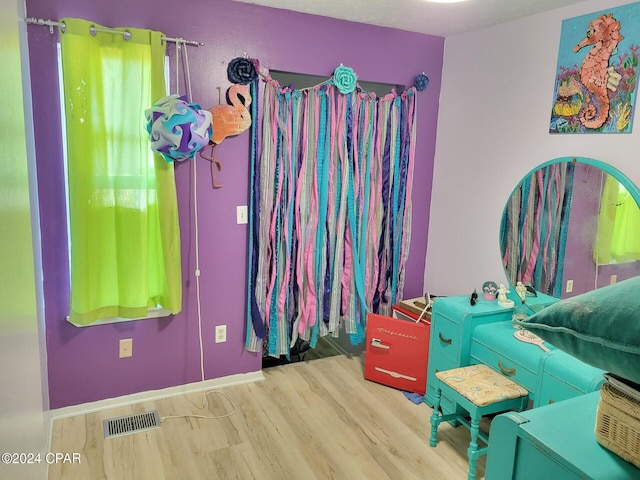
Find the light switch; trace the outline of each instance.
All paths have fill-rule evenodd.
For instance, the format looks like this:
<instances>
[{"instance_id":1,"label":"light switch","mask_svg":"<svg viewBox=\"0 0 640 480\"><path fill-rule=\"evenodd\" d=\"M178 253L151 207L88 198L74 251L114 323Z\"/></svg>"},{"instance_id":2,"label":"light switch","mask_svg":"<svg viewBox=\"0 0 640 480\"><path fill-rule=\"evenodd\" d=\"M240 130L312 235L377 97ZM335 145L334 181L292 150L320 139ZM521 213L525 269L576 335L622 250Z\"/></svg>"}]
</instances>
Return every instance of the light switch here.
<instances>
[{"instance_id":1,"label":"light switch","mask_svg":"<svg viewBox=\"0 0 640 480\"><path fill-rule=\"evenodd\" d=\"M237 206L236 208L237 220L237 224L247 224L248 222L248 209L246 205L242 206Z\"/></svg>"},{"instance_id":2,"label":"light switch","mask_svg":"<svg viewBox=\"0 0 640 480\"><path fill-rule=\"evenodd\" d=\"M125 358L132 357L132 339L121 339L119 342L119 358Z\"/></svg>"}]
</instances>

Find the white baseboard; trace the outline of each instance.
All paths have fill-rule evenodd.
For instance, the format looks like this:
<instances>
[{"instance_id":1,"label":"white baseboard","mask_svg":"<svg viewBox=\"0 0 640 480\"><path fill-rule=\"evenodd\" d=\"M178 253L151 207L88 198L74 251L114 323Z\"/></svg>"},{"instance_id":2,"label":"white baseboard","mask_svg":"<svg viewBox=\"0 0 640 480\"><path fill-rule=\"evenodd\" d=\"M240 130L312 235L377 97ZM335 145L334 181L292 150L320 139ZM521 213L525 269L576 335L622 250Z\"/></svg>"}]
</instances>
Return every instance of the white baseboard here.
<instances>
[{"instance_id":1,"label":"white baseboard","mask_svg":"<svg viewBox=\"0 0 640 480\"><path fill-rule=\"evenodd\" d=\"M172 387L159 390L151 390L123 396L55 409L50 411L52 421L63 418L91 413L107 409L120 407L148 401L152 401L174 396L237 385L264 380L264 376L261 370L258 371L234 375Z\"/></svg>"}]
</instances>

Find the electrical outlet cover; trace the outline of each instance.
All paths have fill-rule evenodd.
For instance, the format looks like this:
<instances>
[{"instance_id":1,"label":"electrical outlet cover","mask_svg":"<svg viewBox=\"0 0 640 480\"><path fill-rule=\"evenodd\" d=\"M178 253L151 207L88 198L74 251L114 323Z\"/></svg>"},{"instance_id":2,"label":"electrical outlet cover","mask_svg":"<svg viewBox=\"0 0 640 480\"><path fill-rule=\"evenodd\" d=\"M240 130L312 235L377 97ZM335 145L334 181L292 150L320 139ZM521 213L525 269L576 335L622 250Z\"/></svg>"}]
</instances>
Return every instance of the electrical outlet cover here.
<instances>
[{"instance_id":1,"label":"electrical outlet cover","mask_svg":"<svg viewBox=\"0 0 640 480\"><path fill-rule=\"evenodd\" d=\"M216 326L215 333L216 337L215 338L215 342L218 343L222 343L226 342L226 325L218 325L220 326Z\"/></svg>"},{"instance_id":2,"label":"electrical outlet cover","mask_svg":"<svg viewBox=\"0 0 640 480\"><path fill-rule=\"evenodd\" d=\"M566 285L566 293L571 293L573 289L573 284L574 284L573 280L567 280Z\"/></svg>"}]
</instances>

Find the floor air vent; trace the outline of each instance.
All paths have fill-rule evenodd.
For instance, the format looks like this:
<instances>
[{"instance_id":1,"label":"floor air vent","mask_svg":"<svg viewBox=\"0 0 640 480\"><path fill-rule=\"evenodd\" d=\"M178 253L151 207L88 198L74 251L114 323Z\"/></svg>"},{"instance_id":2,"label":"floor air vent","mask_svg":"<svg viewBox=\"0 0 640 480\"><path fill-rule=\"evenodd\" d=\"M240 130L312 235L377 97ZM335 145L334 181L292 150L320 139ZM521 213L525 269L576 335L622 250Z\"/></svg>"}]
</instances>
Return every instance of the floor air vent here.
<instances>
[{"instance_id":1,"label":"floor air vent","mask_svg":"<svg viewBox=\"0 0 640 480\"><path fill-rule=\"evenodd\" d=\"M146 412L139 414L131 415L110 419L103 420L104 434L104 439L112 438L131 434L160 427L160 419L157 410Z\"/></svg>"}]
</instances>

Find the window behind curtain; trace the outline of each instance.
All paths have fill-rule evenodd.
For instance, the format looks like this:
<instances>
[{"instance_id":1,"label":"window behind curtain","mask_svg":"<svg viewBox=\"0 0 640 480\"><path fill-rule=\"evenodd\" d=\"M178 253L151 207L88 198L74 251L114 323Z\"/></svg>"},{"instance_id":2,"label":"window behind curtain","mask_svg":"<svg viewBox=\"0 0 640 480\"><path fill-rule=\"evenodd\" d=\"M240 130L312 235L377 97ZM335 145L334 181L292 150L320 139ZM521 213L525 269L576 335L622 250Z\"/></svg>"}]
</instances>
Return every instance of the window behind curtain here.
<instances>
[{"instance_id":1,"label":"window behind curtain","mask_svg":"<svg viewBox=\"0 0 640 480\"><path fill-rule=\"evenodd\" d=\"M64 86L68 168L68 188L71 264L71 322L80 325L90 324L100 319L112 317L137 318L146 317L148 309L160 306L176 314L181 308L180 242L173 165L152 154L146 130L144 111L165 94L164 73L164 48L160 32L127 28L131 35L129 41L117 34L98 32L94 37L88 32L93 23L77 19L65 19L66 30L61 36L62 65Z\"/></svg>"}]
</instances>

